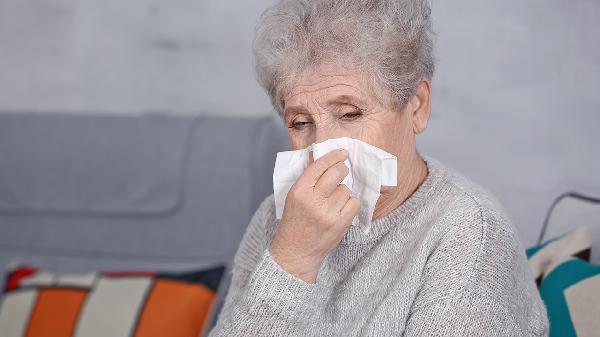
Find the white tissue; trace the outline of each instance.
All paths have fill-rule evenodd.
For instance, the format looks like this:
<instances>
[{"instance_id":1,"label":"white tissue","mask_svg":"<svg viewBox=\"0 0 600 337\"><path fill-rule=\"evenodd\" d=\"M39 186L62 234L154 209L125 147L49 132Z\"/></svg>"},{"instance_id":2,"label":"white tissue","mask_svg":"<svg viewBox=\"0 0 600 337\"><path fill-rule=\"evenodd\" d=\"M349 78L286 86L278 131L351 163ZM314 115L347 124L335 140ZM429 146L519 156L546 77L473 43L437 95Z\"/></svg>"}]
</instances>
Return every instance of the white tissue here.
<instances>
[{"instance_id":1,"label":"white tissue","mask_svg":"<svg viewBox=\"0 0 600 337\"><path fill-rule=\"evenodd\" d=\"M281 219L287 194L291 187L307 167L309 159L309 152L313 151L313 157L315 161L330 151L340 148L349 150L349 158L344 162L349 168L349 173L341 183L346 185L351 190L351 195L360 199L361 205L358 215L353 219L352 226L359 226L365 234L369 233L375 206L380 194L380 186L397 186L397 157L367 143L353 138L343 137L341 138L329 139L320 143L314 143L310 146L301 150L278 152L273 175L273 185L277 219Z\"/></svg>"}]
</instances>

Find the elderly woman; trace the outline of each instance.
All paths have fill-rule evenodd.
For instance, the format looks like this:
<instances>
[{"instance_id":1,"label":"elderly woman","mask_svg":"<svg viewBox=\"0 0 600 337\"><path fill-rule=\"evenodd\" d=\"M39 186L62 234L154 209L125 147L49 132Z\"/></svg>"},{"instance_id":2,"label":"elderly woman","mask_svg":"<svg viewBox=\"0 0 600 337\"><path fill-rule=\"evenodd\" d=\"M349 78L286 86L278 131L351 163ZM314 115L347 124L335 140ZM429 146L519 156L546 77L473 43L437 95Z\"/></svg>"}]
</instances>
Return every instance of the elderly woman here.
<instances>
[{"instance_id":1,"label":"elderly woman","mask_svg":"<svg viewBox=\"0 0 600 337\"><path fill-rule=\"evenodd\" d=\"M367 234L351 224L361 205L341 181L349 172L343 162L349 154L344 150L334 150L310 163L288 193L281 220L276 220L273 195L265 199L253 216L234 259L232 281L216 326L210 336L546 336L548 325L545 308L538 294L515 228L494 197L473 182L433 159L416 152L415 137L426 129L431 109L431 80L434 69L429 3L425 0L283 0L270 7L259 19L254 45L255 65L258 79L287 125L291 147L295 150L332 138L349 137L361 140L395 155L398 160L397 187L383 187L375 208L371 232Z\"/></svg>"}]
</instances>

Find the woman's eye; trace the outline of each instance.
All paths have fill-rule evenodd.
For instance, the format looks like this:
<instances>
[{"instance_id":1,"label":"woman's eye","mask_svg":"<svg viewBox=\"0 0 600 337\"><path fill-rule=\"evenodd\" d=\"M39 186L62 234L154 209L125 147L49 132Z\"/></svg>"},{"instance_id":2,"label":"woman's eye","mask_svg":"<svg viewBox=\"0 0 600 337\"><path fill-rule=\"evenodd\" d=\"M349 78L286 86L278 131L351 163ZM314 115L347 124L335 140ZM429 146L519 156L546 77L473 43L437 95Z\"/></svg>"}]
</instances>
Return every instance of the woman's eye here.
<instances>
[{"instance_id":1,"label":"woman's eye","mask_svg":"<svg viewBox=\"0 0 600 337\"><path fill-rule=\"evenodd\" d=\"M290 128L298 129L298 130L303 128L307 126L311 122L300 121L296 121L298 122L292 122Z\"/></svg>"},{"instance_id":2,"label":"woman's eye","mask_svg":"<svg viewBox=\"0 0 600 337\"><path fill-rule=\"evenodd\" d=\"M355 119L362 115L362 113L357 111L352 112L346 113L342 116L345 119Z\"/></svg>"}]
</instances>

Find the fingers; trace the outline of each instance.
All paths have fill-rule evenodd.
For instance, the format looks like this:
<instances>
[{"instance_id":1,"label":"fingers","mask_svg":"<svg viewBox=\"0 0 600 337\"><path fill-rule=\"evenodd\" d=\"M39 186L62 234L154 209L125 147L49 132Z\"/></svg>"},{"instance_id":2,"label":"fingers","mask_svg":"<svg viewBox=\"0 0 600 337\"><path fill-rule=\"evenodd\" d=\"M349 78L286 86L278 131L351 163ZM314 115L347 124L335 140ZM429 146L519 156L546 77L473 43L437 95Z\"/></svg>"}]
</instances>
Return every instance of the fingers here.
<instances>
[{"instance_id":1,"label":"fingers","mask_svg":"<svg viewBox=\"0 0 600 337\"><path fill-rule=\"evenodd\" d=\"M346 185L340 184L334 189L331 195L328 199L331 208L337 212L341 212L341 210L345 205L351 196L351 192Z\"/></svg>"},{"instance_id":2,"label":"fingers","mask_svg":"<svg viewBox=\"0 0 600 337\"><path fill-rule=\"evenodd\" d=\"M353 218L357 215L360 209L360 201L358 198L354 197L350 197L342 209L341 208L340 214L342 218L345 223L351 223Z\"/></svg>"},{"instance_id":3,"label":"fingers","mask_svg":"<svg viewBox=\"0 0 600 337\"><path fill-rule=\"evenodd\" d=\"M348 151L343 149L337 149L332 151L331 151L321 157L308 166L298 180L303 184L305 183L311 186L316 186L318 180L325 172L329 168L334 165L347 159L348 155Z\"/></svg>"},{"instance_id":4,"label":"fingers","mask_svg":"<svg viewBox=\"0 0 600 337\"><path fill-rule=\"evenodd\" d=\"M347 175L348 175L349 171L348 167L346 166L344 162L338 162L332 166L327 169L321 176L318 180L314 189L324 197L329 197L340 184Z\"/></svg>"}]
</instances>

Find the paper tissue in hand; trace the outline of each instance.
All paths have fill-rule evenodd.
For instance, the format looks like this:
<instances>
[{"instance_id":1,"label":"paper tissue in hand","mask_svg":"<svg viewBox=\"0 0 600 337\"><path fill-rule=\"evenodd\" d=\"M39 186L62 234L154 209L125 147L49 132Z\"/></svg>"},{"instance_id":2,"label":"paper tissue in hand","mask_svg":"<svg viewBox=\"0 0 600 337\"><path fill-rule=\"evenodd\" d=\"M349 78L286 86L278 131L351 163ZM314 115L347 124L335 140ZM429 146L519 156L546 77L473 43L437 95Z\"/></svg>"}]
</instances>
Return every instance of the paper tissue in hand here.
<instances>
[{"instance_id":1,"label":"paper tissue in hand","mask_svg":"<svg viewBox=\"0 0 600 337\"><path fill-rule=\"evenodd\" d=\"M330 151L340 148L346 149L350 152L348 158L344 163L349 167L349 173L341 183L346 185L351 190L351 195L360 199L361 204L359 214L353 219L352 226L359 226L365 234L369 234L373 214L376 203L380 195L380 186L397 186L397 157L367 143L353 138L343 137L341 138L329 139L320 143L315 143L304 149L292 151L286 151L277 153L276 161L273 175L274 195L276 210L276 218L281 219L286 197L291 187L300 176L308 165L310 151L314 152L313 157L315 161Z\"/></svg>"}]
</instances>

